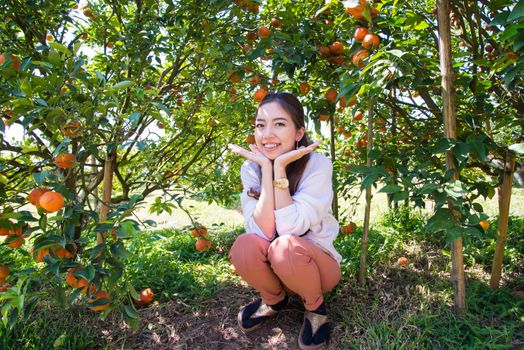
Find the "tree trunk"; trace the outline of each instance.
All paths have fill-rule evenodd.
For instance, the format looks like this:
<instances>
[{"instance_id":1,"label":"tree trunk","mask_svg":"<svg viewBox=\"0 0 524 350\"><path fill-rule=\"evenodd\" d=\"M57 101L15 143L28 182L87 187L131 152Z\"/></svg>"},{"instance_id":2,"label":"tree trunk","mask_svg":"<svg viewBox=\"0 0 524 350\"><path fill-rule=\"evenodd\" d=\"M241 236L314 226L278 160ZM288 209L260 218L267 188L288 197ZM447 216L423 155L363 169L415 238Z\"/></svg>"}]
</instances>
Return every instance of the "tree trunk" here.
<instances>
[{"instance_id":1,"label":"tree trunk","mask_svg":"<svg viewBox=\"0 0 524 350\"><path fill-rule=\"evenodd\" d=\"M439 0L437 4L438 6L438 19L440 60L442 80L442 96L444 112L444 125L445 137L451 139L456 139L456 119L453 81L454 77L452 66L450 31L450 5L449 0ZM465 283L464 268L462 246L462 238L460 237L452 241L452 247L451 251L452 259L452 273L451 277L454 293L454 306L455 312L461 314L467 309L465 294ZM452 152L448 151L446 155L447 170L455 170L451 180L458 180L458 172L455 166ZM454 208L453 203L449 201L448 206L457 221L460 219L459 214Z\"/></svg>"},{"instance_id":2,"label":"tree trunk","mask_svg":"<svg viewBox=\"0 0 524 350\"><path fill-rule=\"evenodd\" d=\"M361 245L360 272L359 270L359 284L363 286L365 285L366 277L366 265L368 241L370 221L370 216L372 193L372 186L369 186L366 190L366 201L364 217L363 231L363 235ZM366 150L368 155L373 148L373 121L374 103L375 99L371 98L369 102L368 115L367 146ZM366 166L371 167L372 165L371 158L368 156L366 158Z\"/></svg>"},{"instance_id":3,"label":"tree trunk","mask_svg":"<svg viewBox=\"0 0 524 350\"><path fill-rule=\"evenodd\" d=\"M492 266L492 270L490 282L490 287L493 289L497 289L500 283L505 245L507 235L512 187L512 178L515 165L515 155L511 152L507 152L506 156L505 167L503 174L503 180L498 192L499 215L496 247Z\"/></svg>"},{"instance_id":4,"label":"tree trunk","mask_svg":"<svg viewBox=\"0 0 524 350\"><path fill-rule=\"evenodd\" d=\"M335 138L336 138L334 130L334 117L331 113L329 122L330 126L330 151L331 159L334 164L336 156L335 153ZM333 199L332 206L332 211L334 216L338 221L338 188L336 176L335 172L333 172L333 183L335 186Z\"/></svg>"},{"instance_id":5,"label":"tree trunk","mask_svg":"<svg viewBox=\"0 0 524 350\"><path fill-rule=\"evenodd\" d=\"M103 192L102 204L100 211L100 223L106 220L110 209L112 192L113 170L113 156L109 156L105 161L104 166ZM106 236L106 232L99 232L97 236L97 244L105 243Z\"/></svg>"}]
</instances>

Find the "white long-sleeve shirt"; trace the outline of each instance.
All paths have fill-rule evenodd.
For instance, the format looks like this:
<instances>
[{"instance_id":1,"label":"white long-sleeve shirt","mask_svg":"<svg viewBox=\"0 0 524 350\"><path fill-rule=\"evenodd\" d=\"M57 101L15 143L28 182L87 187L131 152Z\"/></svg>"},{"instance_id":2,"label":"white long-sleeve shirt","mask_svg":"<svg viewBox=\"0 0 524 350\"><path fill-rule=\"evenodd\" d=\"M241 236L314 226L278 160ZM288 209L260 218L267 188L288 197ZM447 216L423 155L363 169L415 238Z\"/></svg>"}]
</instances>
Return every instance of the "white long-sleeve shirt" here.
<instances>
[{"instance_id":1,"label":"white long-sleeve shirt","mask_svg":"<svg viewBox=\"0 0 524 350\"><path fill-rule=\"evenodd\" d=\"M326 156L312 152L296 190L292 197L293 201L291 205L275 210L276 231L280 236L287 235L302 235L309 232L303 237L318 245L340 263L341 257L332 244L339 232L339 224L332 214L331 206L333 197L332 182L332 163ZM255 221L253 215L258 199L252 197L247 194L250 189L260 193L261 189L261 169L256 163L246 160L241 168L241 176L243 187L243 191L241 195L241 204L245 222L246 232L254 233L264 239L268 240Z\"/></svg>"}]
</instances>

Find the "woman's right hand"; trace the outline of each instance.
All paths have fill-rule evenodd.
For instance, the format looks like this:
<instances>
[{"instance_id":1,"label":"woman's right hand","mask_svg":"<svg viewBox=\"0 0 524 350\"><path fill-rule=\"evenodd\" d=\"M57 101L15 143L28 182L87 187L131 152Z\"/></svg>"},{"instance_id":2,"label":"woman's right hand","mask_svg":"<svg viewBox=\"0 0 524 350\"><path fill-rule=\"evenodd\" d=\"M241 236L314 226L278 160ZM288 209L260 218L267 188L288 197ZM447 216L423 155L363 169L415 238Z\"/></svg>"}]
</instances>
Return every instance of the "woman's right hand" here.
<instances>
[{"instance_id":1,"label":"woman's right hand","mask_svg":"<svg viewBox=\"0 0 524 350\"><path fill-rule=\"evenodd\" d=\"M228 147L230 151L234 153L244 157L251 161L255 162L257 164L262 167L267 166L271 166L271 161L258 149L256 145L252 144L249 145L251 152L235 144L229 144Z\"/></svg>"}]
</instances>

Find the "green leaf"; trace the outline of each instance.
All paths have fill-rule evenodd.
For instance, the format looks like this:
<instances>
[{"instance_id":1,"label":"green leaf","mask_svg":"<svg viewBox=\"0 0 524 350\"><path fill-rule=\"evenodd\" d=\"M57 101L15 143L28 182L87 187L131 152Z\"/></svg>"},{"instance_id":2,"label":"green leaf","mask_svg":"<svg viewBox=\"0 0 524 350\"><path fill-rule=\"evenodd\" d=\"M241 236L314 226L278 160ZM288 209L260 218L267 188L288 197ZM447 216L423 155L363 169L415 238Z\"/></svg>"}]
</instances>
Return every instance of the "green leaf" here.
<instances>
[{"instance_id":1,"label":"green leaf","mask_svg":"<svg viewBox=\"0 0 524 350\"><path fill-rule=\"evenodd\" d=\"M455 143L455 141L451 139L444 138L439 140L438 140L434 147L433 148L432 153L434 154L443 153L451 149Z\"/></svg>"},{"instance_id":2,"label":"green leaf","mask_svg":"<svg viewBox=\"0 0 524 350\"><path fill-rule=\"evenodd\" d=\"M403 201L409 198L409 192L407 191L403 191L401 192L395 193L393 196L393 200L396 201Z\"/></svg>"},{"instance_id":3,"label":"green leaf","mask_svg":"<svg viewBox=\"0 0 524 350\"><path fill-rule=\"evenodd\" d=\"M114 85L109 87L110 90L116 90L116 91L125 89L133 85L134 83L133 81L125 80L126 81L122 81Z\"/></svg>"},{"instance_id":4,"label":"green leaf","mask_svg":"<svg viewBox=\"0 0 524 350\"><path fill-rule=\"evenodd\" d=\"M53 42L48 42L49 46L67 55L68 56L72 55L72 52L66 47L60 43L59 43L55 41L51 41Z\"/></svg>"},{"instance_id":5,"label":"green leaf","mask_svg":"<svg viewBox=\"0 0 524 350\"><path fill-rule=\"evenodd\" d=\"M507 19L508 22L511 22L524 16L524 1L522 0L520 0L514 7Z\"/></svg>"},{"instance_id":6,"label":"green leaf","mask_svg":"<svg viewBox=\"0 0 524 350\"><path fill-rule=\"evenodd\" d=\"M402 187L398 185L392 184L390 184L385 186L378 191L380 193L396 193L402 191Z\"/></svg>"},{"instance_id":7,"label":"green leaf","mask_svg":"<svg viewBox=\"0 0 524 350\"><path fill-rule=\"evenodd\" d=\"M518 144L514 144L508 147L508 149L515 152L520 154L524 154L524 143L516 143Z\"/></svg>"},{"instance_id":8,"label":"green leaf","mask_svg":"<svg viewBox=\"0 0 524 350\"><path fill-rule=\"evenodd\" d=\"M127 259L130 255L130 254L126 249L122 242L117 242L110 245L110 250L112 254L118 257L123 259Z\"/></svg>"},{"instance_id":9,"label":"green leaf","mask_svg":"<svg viewBox=\"0 0 524 350\"><path fill-rule=\"evenodd\" d=\"M137 319L140 317L138 312L137 312L133 306L128 305L124 305L124 311L127 315L128 316L133 319Z\"/></svg>"},{"instance_id":10,"label":"green leaf","mask_svg":"<svg viewBox=\"0 0 524 350\"><path fill-rule=\"evenodd\" d=\"M64 345L66 340L67 334L66 332L63 332L58 338L57 337L53 343L53 348L60 348Z\"/></svg>"}]
</instances>

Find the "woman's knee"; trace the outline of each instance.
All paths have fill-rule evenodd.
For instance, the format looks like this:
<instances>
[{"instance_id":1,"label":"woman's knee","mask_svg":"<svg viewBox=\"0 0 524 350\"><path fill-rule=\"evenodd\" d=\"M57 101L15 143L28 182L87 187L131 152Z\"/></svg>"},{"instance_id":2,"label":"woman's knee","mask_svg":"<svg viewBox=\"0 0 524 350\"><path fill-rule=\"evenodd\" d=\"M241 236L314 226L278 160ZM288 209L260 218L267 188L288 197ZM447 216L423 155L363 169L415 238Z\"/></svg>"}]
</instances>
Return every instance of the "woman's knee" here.
<instances>
[{"instance_id":1,"label":"woman's knee","mask_svg":"<svg viewBox=\"0 0 524 350\"><path fill-rule=\"evenodd\" d=\"M254 264L261 261L267 260L267 248L269 243L253 233L246 233L239 235L233 244L229 252L229 258L235 267Z\"/></svg>"},{"instance_id":2,"label":"woman's knee","mask_svg":"<svg viewBox=\"0 0 524 350\"><path fill-rule=\"evenodd\" d=\"M300 238L292 235L288 235L284 236L281 236L272 242L268 250L268 258L274 271L278 274L285 275L289 275L297 272L297 268L310 263L312 259L307 253L307 251L300 243Z\"/></svg>"}]
</instances>

